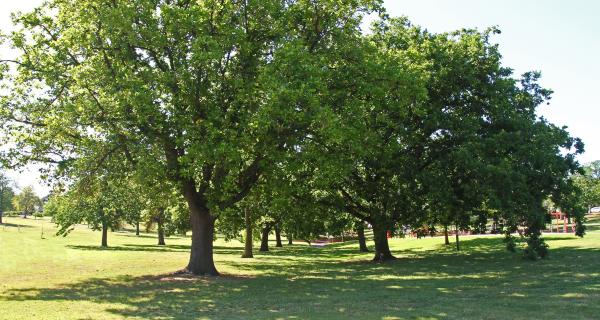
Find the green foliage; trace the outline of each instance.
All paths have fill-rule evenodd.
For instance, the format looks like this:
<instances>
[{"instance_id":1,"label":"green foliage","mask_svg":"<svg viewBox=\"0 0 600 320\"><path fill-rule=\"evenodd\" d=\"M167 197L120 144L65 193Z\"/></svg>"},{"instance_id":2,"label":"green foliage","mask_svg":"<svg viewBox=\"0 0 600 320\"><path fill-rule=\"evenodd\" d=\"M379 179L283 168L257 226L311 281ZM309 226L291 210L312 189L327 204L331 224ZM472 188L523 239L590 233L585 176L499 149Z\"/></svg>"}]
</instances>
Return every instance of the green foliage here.
<instances>
[{"instance_id":1,"label":"green foliage","mask_svg":"<svg viewBox=\"0 0 600 320\"><path fill-rule=\"evenodd\" d=\"M5 155L10 165L20 165L32 161L56 163L53 177L66 179L94 173L100 166L115 172L155 173L167 178L187 201L195 230L208 226L212 231L215 220L249 194L261 176L295 152L295 148L313 127L319 127L328 119L330 107L323 100L327 74L335 67L339 58L338 46L351 43L360 36L360 26L363 15L380 8L381 0L327 1L177 1L158 0L119 1L106 4L91 0L63 1L53 0L33 12L15 16L14 22L20 27L8 39L21 55L16 62L16 74L2 73L5 94L1 99L0 119L7 133L2 140L12 147ZM210 258L202 257L207 264L200 268L201 261L193 256L190 264L195 271L216 274ZM198 239L193 242L194 249L205 245Z\"/></svg>"},{"instance_id":2,"label":"green foliage","mask_svg":"<svg viewBox=\"0 0 600 320\"><path fill-rule=\"evenodd\" d=\"M13 182L2 172L0 170L0 212L12 211L14 209L12 200L14 196Z\"/></svg>"},{"instance_id":3,"label":"green foliage","mask_svg":"<svg viewBox=\"0 0 600 320\"><path fill-rule=\"evenodd\" d=\"M21 190L21 192L13 197L12 201L14 208L22 213L26 216L34 213L37 209L41 208L42 203L39 197L35 193L31 186L27 186Z\"/></svg>"},{"instance_id":4,"label":"green foliage","mask_svg":"<svg viewBox=\"0 0 600 320\"><path fill-rule=\"evenodd\" d=\"M511 252L516 252L517 248L517 245L515 237L510 234L506 234L503 240L506 245L506 249Z\"/></svg>"},{"instance_id":5,"label":"green foliage","mask_svg":"<svg viewBox=\"0 0 600 320\"><path fill-rule=\"evenodd\" d=\"M51 197L46 207L48 215L52 216L52 220L59 226L58 233L65 236L72 231L75 225L81 223L87 223L92 230L101 230L103 227L111 229L116 229L130 216L140 210L140 205L134 193L130 193L129 185L126 180L117 181L93 179L86 179L77 182L72 186L70 190L61 194L56 194Z\"/></svg>"},{"instance_id":6,"label":"green foliage","mask_svg":"<svg viewBox=\"0 0 600 320\"><path fill-rule=\"evenodd\" d=\"M524 257L531 260L537 260L541 258L545 258L548 254L548 246L542 238L538 235L531 236L527 240L527 244L523 251Z\"/></svg>"},{"instance_id":7,"label":"green foliage","mask_svg":"<svg viewBox=\"0 0 600 320\"><path fill-rule=\"evenodd\" d=\"M584 165L583 172L572 177L572 182L575 188L579 189L581 194L579 198L575 199L576 203L580 210L582 209L586 211L593 207L600 206L600 159L585 166Z\"/></svg>"},{"instance_id":8,"label":"green foliage","mask_svg":"<svg viewBox=\"0 0 600 320\"><path fill-rule=\"evenodd\" d=\"M530 72L517 77L501 63L502 55L491 39L499 30L468 30L435 34L413 25L406 18L389 18L382 10L380 0L328 1L187 1L145 0L102 3L91 0L63 1L54 0L31 12L14 16L18 29L6 39L21 54L16 61L1 61L0 120L3 130L3 161L14 167L33 161L50 163L49 175L68 189L48 208L64 234L75 224L85 220L95 228L122 223L165 221L167 230L193 231L190 272L217 275L210 254L215 227L229 238L236 238L245 224L241 213L251 209L255 227L278 224L298 238L312 239L324 233L341 234L356 219L374 226L377 254L389 254L386 233L426 227L432 233L438 225L483 231L491 218L506 235L525 227L529 254L546 256L540 236L545 212L542 202L549 197L576 219L579 234L583 235L582 210L578 202L580 186L568 179L580 169L574 157L583 151L583 144L565 130L537 117L537 107L549 101L552 92L538 85L540 73ZM381 13L368 35L361 32L362 17L372 12Z\"/></svg>"}]
</instances>

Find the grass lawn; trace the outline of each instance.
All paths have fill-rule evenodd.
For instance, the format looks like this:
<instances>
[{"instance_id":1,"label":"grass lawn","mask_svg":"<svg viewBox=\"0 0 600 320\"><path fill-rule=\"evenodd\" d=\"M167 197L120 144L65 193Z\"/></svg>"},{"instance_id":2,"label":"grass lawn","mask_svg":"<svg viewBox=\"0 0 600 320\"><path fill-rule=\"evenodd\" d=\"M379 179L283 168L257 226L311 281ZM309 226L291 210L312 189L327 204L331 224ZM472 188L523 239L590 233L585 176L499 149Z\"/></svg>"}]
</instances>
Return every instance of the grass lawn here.
<instances>
[{"instance_id":1,"label":"grass lawn","mask_svg":"<svg viewBox=\"0 0 600 320\"><path fill-rule=\"evenodd\" d=\"M219 278L195 278L167 275L187 265L190 238L167 237L167 247L158 247L153 233L139 236L126 232L109 233L109 249L99 249L100 234L81 225L66 238L54 236L55 230L50 221L4 217L6 225L0 225L0 319L342 319L584 319L597 319L600 315L600 218L590 219L590 233L583 239L562 235L545 236L551 249L549 259L536 262L521 260L520 255L506 252L500 237L463 237L461 253L443 246L443 238L411 239L392 239L391 246L399 261L385 264L370 263L371 254L357 254L357 242L348 242L316 249L302 244L277 248L266 254L255 251L255 259L241 259L242 243L218 240L215 244L217 269L227 276Z\"/></svg>"}]
</instances>

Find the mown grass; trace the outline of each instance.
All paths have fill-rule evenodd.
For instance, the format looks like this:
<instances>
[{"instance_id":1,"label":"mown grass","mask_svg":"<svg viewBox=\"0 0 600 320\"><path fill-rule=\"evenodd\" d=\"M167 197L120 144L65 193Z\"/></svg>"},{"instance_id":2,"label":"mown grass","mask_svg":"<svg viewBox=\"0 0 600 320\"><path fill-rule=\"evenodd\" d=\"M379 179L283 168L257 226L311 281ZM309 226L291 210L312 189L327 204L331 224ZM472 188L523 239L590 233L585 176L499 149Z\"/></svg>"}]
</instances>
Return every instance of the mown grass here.
<instances>
[{"instance_id":1,"label":"mown grass","mask_svg":"<svg viewBox=\"0 0 600 320\"><path fill-rule=\"evenodd\" d=\"M255 259L241 259L242 243L218 240L215 245L217 267L226 276L218 278L195 278L168 274L183 267L188 260L189 238L169 237L166 247L158 247L153 233L138 237L128 232L110 233L108 250L99 248L100 234L80 225L66 238L54 236L55 230L48 220L5 218L6 226L0 226L0 319L342 319L553 319L596 319L600 313L600 231L592 227L586 239L565 235L545 236L551 248L550 258L533 263L505 250L501 239L496 237L462 237L462 251L457 253L450 247L444 247L442 238L412 239L392 239L391 246L399 261L379 265L368 261L372 254L358 254L356 241L317 248L299 244L272 249L269 253L255 252Z\"/></svg>"}]
</instances>

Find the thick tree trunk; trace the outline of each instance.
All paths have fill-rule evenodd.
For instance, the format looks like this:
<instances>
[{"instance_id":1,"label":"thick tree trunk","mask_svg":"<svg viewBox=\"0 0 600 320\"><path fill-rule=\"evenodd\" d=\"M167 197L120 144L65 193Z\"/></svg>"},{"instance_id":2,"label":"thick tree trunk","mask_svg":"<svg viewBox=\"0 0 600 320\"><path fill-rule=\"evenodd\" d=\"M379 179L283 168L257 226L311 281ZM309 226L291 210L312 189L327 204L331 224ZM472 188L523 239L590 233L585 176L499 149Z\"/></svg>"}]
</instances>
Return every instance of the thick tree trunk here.
<instances>
[{"instance_id":1,"label":"thick tree trunk","mask_svg":"<svg viewBox=\"0 0 600 320\"><path fill-rule=\"evenodd\" d=\"M364 225L365 224L361 223L356 227L356 231L358 236L359 248L360 252L369 252L368 248L366 244L366 240L364 232Z\"/></svg>"},{"instance_id":2,"label":"thick tree trunk","mask_svg":"<svg viewBox=\"0 0 600 320\"><path fill-rule=\"evenodd\" d=\"M455 237L456 241L456 250L459 251L460 251L459 236L459 230L457 226L456 231Z\"/></svg>"},{"instance_id":3,"label":"thick tree trunk","mask_svg":"<svg viewBox=\"0 0 600 320\"><path fill-rule=\"evenodd\" d=\"M444 233L445 241L445 245L449 245L450 244L449 240L448 227L446 226L444 226Z\"/></svg>"},{"instance_id":4,"label":"thick tree trunk","mask_svg":"<svg viewBox=\"0 0 600 320\"><path fill-rule=\"evenodd\" d=\"M387 236L387 230L384 226L379 226L376 224L372 224L373 228L373 232L375 245L375 255L372 261L377 261L381 262L391 260L397 259L391 254L389 247Z\"/></svg>"},{"instance_id":5,"label":"thick tree trunk","mask_svg":"<svg viewBox=\"0 0 600 320\"><path fill-rule=\"evenodd\" d=\"M3 224L3 213L0 209L0 224Z\"/></svg>"},{"instance_id":6,"label":"thick tree trunk","mask_svg":"<svg viewBox=\"0 0 600 320\"><path fill-rule=\"evenodd\" d=\"M136 223L136 236L139 236L140 234L140 223L138 220Z\"/></svg>"},{"instance_id":7,"label":"thick tree trunk","mask_svg":"<svg viewBox=\"0 0 600 320\"><path fill-rule=\"evenodd\" d=\"M107 235L108 227L106 223L104 221L102 224L102 235L101 246L106 248L107 246L108 248L107 239Z\"/></svg>"},{"instance_id":8,"label":"thick tree trunk","mask_svg":"<svg viewBox=\"0 0 600 320\"><path fill-rule=\"evenodd\" d=\"M190 217L192 228L192 244L189 263L186 269L190 272L197 275L203 275L218 276L219 274L214 264L213 257L213 243L215 218L210 215L208 211L192 210L190 213Z\"/></svg>"},{"instance_id":9,"label":"thick tree trunk","mask_svg":"<svg viewBox=\"0 0 600 320\"><path fill-rule=\"evenodd\" d=\"M219 274L214 264L213 255L213 242L215 222L216 218L211 215L209 210L206 206L205 202L201 195L197 192L195 185L192 181L184 181L182 190L190 211L190 221L192 229L192 243L190 253L190 259L185 271L198 275L218 276Z\"/></svg>"},{"instance_id":10,"label":"thick tree trunk","mask_svg":"<svg viewBox=\"0 0 600 320\"><path fill-rule=\"evenodd\" d=\"M165 244L164 227L164 210L162 209L159 210L159 215L157 221L158 242L158 245L167 245Z\"/></svg>"},{"instance_id":11,"label":"thick tree trunk","mask_svg":"<svg viewBox=\"0 0 600 320\"><path fill-rule=\"evenodd\" d=\"M288 245L292 245L293 243L293 235L291 234L287 234L288 244Z\"/></svg>"},{"instance_id":12,"label":"thick tree trunk","mask_svg":"<svg viewBox=\"0 0 600 320\"><path fill-rule=\"evenodd\" d=\"M251 213L246 208L245 213L245 243L244 252L242 256L242 258L253 258L253 241Z\"/></svg>"},{"instance_id":13,"label":"thick tree trunk","mask_svg":"<svg viewBox=\"0 0 600 320\"><path fill-rule=\"evenodd\" d=\"M277 225L275 225L275 229L276 243L276 247L283 247L281 239L281 231L279 226Z\"/></svg>"},{"instance_id":14,"label":"thick tree trunk","mask_svg":"<svg viewBox=\"0 0 600 320\"><path fill-rule=\"evenodd\" d=\"M269 250L268 241L268 237L271 230L271 226L270 226L266 225L268 226L263 227L262 231L261 242L261 246L259 251L264 252L270 251Z\"/></svg>"}]
</instances>

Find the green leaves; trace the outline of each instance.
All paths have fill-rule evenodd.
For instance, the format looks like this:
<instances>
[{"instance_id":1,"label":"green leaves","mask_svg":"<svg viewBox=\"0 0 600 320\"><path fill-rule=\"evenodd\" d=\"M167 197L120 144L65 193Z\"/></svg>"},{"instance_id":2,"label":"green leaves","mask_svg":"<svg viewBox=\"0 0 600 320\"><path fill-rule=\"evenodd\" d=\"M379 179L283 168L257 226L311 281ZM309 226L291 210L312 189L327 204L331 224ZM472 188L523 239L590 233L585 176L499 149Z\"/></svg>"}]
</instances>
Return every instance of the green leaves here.
<instances>
[{"instance_id":1,"label":"green leaves","mask_svg":"<svg viewBox=\"0 0 600 320\"><path fill-rule=\"evenodd\" d=\"M300 203L317 203L317 208L291 215L314 227L320 218L332 226L340 226L348 213L377 225L381 237L387 229L454 224L466 230L476 221L480 228L488 217L501 221L507 233L522 224L538 235L542 201L549 196L564 200L574 190L564 181L579 168L573 157L582 151L582 144L562 129L536 117L536 106L548 101L552 92L538 85L539 73L528 73L518 80L500 62L502 56L490 39L497 29L482 32L468 29L436 35L411 25L406 18L387 18L379 0L335 1L183 1L145 0L101 3L92 0L56 1L14 19L20 28L6 39L21 53L17 61L0 63L3 82L0 117L5 135L0 139L10 148L3 154L12 166L36 160L54 165L53 177L67 185L88 179L101 182L90 197L106 204L82 204L91 215L65 219L64 226L77 220L120 215L110 203L118 202L119 181L135 180L158 200L170 199L175 188L187 202L192 214L208 216L233 235L241 222L239 207L247 197L256 200L271 219ZM360 29L362 16L376 10L383 19L374 23L372 33L366 36Z\"/></svg>"}]
</instances>

